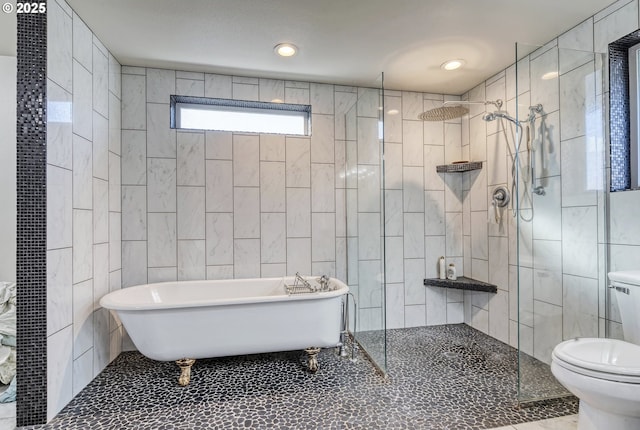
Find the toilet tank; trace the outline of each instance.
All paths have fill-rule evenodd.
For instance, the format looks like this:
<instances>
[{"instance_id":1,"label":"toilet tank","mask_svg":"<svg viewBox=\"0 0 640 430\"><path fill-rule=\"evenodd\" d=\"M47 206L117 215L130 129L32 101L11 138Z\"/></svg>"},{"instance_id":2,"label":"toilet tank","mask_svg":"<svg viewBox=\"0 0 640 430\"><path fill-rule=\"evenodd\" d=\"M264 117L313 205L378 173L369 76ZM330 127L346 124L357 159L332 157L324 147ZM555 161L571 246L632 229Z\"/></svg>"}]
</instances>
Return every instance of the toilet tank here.
<instances>
[{"instance_id":1,"label":"toilet tank","mask_svg":"<svg viewBox=\"0 0 640 430\"><path fill-rule=\"evenodd\" d=\"M624 340L635 344L640 345L640 270L628 271L610 272L608 275L610 282L610 286L615 289L615 295L617 300L623 328Z\"/></svg>"}]
</instances>

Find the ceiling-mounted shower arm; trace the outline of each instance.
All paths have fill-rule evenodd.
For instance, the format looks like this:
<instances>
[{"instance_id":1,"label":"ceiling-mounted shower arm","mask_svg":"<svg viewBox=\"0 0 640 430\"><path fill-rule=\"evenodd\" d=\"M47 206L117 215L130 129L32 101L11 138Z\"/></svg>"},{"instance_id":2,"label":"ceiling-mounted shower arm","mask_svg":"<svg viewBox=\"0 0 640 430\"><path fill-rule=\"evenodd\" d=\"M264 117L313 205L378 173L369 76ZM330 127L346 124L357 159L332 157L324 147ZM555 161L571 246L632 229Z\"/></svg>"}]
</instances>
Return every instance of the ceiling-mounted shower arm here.
<instances>
[{"instance_id":1,"label":"ceiling-mounted shower arm","mask_svg":"<svg viewBox=\"0 0 640 430\"><path fill-rule=\"evenodd\" d=\"M498 110L502 107L503 103L504 102L500 99L495 99L497 100L477 101L454 100L448 100L443 103L444 106L449 105L456 105L465 104L469 105L473 104L488 105L494 105Z\"/></svg>"}]
</instances>

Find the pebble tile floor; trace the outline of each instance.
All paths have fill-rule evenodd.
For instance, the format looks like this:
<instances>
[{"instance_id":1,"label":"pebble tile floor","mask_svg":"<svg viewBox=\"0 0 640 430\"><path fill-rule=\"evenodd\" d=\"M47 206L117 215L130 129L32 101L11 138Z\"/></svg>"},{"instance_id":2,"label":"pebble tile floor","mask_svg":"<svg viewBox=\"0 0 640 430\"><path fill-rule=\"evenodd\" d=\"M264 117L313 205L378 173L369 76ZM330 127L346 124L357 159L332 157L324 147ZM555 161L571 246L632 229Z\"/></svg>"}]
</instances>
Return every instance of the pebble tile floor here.
<instances>
[{"instance_id":1,"label":"pebble tile floor","mask_svg":"<svg viewBox=\"0 0 640 430\"><path fill-rule=\"evenodd\" d=\"M514 349L464 324L388 330L388 378L381 377L367 359L360 356L356 362L337 356L332 348L323 350L319 356L320 370L314 375L306 371L304 353L288 352L199 360L193 367L191 384L185 388L177 385L178 370L174 363L153 362L136 352L124 352L95 379L49 424L29 429L248 429L486 429L575 414L578 406L574 398L556 399L521 408L516 406L517 353Z\"/></svg>"}]
</instances>

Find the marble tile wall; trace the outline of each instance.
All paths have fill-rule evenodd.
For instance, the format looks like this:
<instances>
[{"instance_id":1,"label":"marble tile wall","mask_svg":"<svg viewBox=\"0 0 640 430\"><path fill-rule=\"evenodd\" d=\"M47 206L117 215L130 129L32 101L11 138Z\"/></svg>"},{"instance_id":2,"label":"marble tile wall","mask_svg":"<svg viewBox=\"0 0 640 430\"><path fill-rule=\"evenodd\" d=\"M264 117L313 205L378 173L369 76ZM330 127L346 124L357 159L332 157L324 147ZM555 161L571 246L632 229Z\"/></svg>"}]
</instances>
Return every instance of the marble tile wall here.
<instances>
[{"instance_id":1,"label":"marble tile wall","mask_svg":"<svg viewBox=\"0 0 640 430\"><path fill-rule=\"evenodd\" d=\"M520 119L528 115L528 106L541 103L544 110L537 122L536 134L544 133L544 142L535 153L536 177L547 193L543 196L522 192L525 173L520 175L521 215L517 229L515 217L506 209L499 224L491 220L491 194L497 185L510 186L512 161L504 139L513 147L512 129L507 128L507 138L496 121L488 123L481 119L485 108L474 109L463 123L462 153L474 160L486 161L486 169L464 174L463 187L465 196L463 222L465 273L475 278L498 284L498 294L465 293L465 322L516 347L520 328L520 348L548 364L552 348L563 339L579 336L621 336L615 299L606 313L607 216L605 206L608 172L606 166L606 126L608 91L606 55L594 55L592 51L605 52L608 43L638 28L638 1L619 1L521 59L517 63L472 89L462 97L471 100L506 100L506 108L514 117L517 109ZM640 241L633 231L630 208L639 203L637 191L611 194L611 269L632 268L637 259L636 247ZM527 166L528 153L524 144L520 153L520 166ZM518 276L520 284L520 303L517 294Z\"/></svg>"},{"instance_id":2,"label":"marble tile wall","mask_svg":"<svg viewBox=\"0 0 640 430\"><path fill-rule=\"evenodd\" d=\"M436 166L460 159L461 119L442 122L427 122L417 119L420 113L439 106L445 101L457 97L438 94L392 91L385 91L385 215L387 287L386 307L387 328L398 328L463 322L463 295L458 291L449 291L435 287L424 287L421 279L438 277L437 265L440 256L446 256L447 264L454 263L459 273L463 273L462 220L462 175L453 173L436 173Z\"/></svg>"},{"instance_id":3,"label":"marble tile wall","mask_svg":"<svg viewBox=\"0 0 640 430\"><path fill-rule=\"evenodd\" d=\"M122 67L122 253L124 286L156 281L279 276L296 273L324 273L347 280L357 294L362 277L371 272L366 266L380 265L380 234L364 234L368 229L380 225L380 158L378 142L378 91L364 88L132 67ZM463 321L462 294L427 291L422 285L423 276L434 276L438 256L447 255L462 269L462 234L446 234L446 225L462 228L461 176L435 174L435 165L459 158L461 122L426 124L416 118L419 113L443 102L445 96L419 93L387 92L386 105L397 112L386 117L387 182L386 207L388 291L386 303L389 326L398 327ZM173 130L169 128L169 95L174 94L270 101L276 99L312 105L312 137ZM361 328L379 326L381 312L371 312L371 303L364 302ZM361 127L350 128L345 119L351 108ZM344 169L348 157L357 161L356 173ZM346 216L348 204L356 205L358 215Z\"/></svg>"},{"instance_id":4,"label":"marble tile wall","mask_svg":"<svg viewBox=\"0 0 640 430\"><path fill-rule=\"evenodd\" d=\"M121 282L120 259L121 209L120 187L121 139L121 78L120 65L82 20L63 0L48 5L47 122L47 345L48 396L47 415L50 419L121 352L121 327L98 302L104 294L120 288Z\"/></svg>"},{"instance_id":5,"label":"marble tile wall","mask_svg":"<svg viewBox=\"0 0 640 430\"><path fill-rule=\"evenodd\" d=\"M345 156L336 156L334 133L336 125L335 112L344 112L344 92L327 85L133 67L123 67L122 146L122 233L123 285L175 280L269 277L312 272L345 277L345 265L337 264L336 255L346 253L337 249L337 233L345 237L344 218L336 220L336 213L344 214L344 200L337 199L335 183ZM171 94L269 101L277 98L289 103L311 104L313 108L313 136L309 137L207 131L197 132L169 129L169 98Z\"/></svg>"}]
</instances>

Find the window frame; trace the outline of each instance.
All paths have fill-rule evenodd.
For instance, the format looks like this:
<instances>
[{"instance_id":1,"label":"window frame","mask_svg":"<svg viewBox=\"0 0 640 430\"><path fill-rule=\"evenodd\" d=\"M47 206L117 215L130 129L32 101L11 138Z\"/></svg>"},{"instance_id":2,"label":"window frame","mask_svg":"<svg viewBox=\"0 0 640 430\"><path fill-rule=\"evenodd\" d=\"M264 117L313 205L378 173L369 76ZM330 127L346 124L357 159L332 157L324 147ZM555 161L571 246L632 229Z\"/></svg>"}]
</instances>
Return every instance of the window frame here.
<instances>
[{"instance_id":1,"label":"window frame","mask_svg":"<svg viewBox=\"0 0 640 430\"><path fill-rule=\"evenodd\" d=\"M171 129L185 130L226 131L240 133L275 134L310 137L311 133L311 105L240 100L217 98L171 95L170 98L170 125ZM303 117L304 123L304 131L301 133L280 132L268 130L238 130L225 127L218 127L214 126L205 128L189 128L181 127L181 107L206 110L251 113L258 113L274 115L289 115L293 114Z\"/></svg>"},{"instance_id":2,"label":"window frame","mask_svg":"<svg viewBox=\"0 0 640 430\"><path fill-rule=\"evenodd\" d=\"M640 186L639 182L640 152L639 146L640 146L640 74L640 43L631 46L628 50L629 70L629 85L630 139L630 161L631 189L636 189Z\"/></svg>"}]
</instances>

